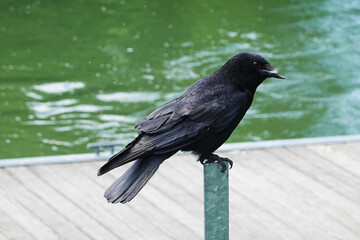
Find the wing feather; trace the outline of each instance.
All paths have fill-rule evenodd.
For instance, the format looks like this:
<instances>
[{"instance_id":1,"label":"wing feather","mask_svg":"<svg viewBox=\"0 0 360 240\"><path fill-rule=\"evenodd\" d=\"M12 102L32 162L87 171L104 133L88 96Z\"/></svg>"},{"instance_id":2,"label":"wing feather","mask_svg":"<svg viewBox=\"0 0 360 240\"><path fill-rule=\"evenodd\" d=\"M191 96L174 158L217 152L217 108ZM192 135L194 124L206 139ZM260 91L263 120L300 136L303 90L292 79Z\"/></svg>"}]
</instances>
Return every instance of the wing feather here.
<instances>
[{"instance_id":1,"label":"wing feather","mask_svg":"<svg viewBox=\"0 0 360 240\"><path fill-rule=\"evenodd\" d=\"M108 161L106 169L104 172L150 154L161 154L169 152L177 151L190 144L202 138L212 129L216 132L220 132L234 124L234 121L240 121L244 114L239 119L239 111L245 113L244 108L248 108L251 104L251 100L245 92L235 91L230 92L225 86L220 85L213 88L208 88L204 89L200 87L187 92L180 97L164 105L153 112L146 118L138 123L136 126L140 131L139 136L123 150L115 155Z\"/></svg>"}]
</instances>

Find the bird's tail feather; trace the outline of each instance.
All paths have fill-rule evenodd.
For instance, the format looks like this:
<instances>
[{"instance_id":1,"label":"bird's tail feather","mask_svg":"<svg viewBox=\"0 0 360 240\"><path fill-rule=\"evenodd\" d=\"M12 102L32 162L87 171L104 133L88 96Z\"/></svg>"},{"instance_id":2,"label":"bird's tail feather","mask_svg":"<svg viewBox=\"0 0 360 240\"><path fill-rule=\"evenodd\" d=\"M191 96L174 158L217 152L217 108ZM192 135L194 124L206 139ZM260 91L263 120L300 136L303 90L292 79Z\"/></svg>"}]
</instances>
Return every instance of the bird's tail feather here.
<instances>
[{"instance_id":1,"label":"bird's tail feather","mask_svg":"<svg viewBox=\"0 0 360 240\"><path fill-rule=\"evenodd\" d=\"M116 154L109 159L107 163L106 163L99 169L97 174L98 176L102 175L115 168L125 164L131 161L135 160L140 156L133 156L127 151L125 151L129 149L124 149L124 150Z\"/></svg>"},{"instance_id":2,"label":"bird's tail feather","mask_svg":"<svg viewBox=\"0 0 360 240\"><path fill-rule=\"evenodd\" d=\"M129 169L108 188L104 195L108 202L117 203L119 202L124 203L128 202L133 199L158 169L160 165L168 156L158 155L152 155L142 159L138 159Z\"/></svg>"}]
</instances>

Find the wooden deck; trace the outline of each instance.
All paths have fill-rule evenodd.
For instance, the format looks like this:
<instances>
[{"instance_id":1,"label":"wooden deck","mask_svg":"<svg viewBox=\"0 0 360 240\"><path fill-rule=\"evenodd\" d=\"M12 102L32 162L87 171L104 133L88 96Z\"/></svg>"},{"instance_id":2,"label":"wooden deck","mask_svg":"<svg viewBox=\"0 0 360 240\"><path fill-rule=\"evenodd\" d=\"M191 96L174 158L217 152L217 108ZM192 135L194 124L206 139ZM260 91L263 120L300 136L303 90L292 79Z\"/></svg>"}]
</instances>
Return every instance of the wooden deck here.
<instances>
[{"instance_id":1,"label":"wooden deck","mask_svg":"<svg viewBox=\"0 0 360 240\"><path fill-rule=\"evenodd\" d=\"M202 167L192 156L184 154L174 156L163 164L157 173L133 201L125 205L108 204L103 197L103 192L126 168L121 168L101 177L96 176L97 170L104 162L69 163L65 164L10 167L0 169L0 239L32 239L36 240L67 239L135 240L162 239L203 239L203 212ZM360 240L360 142L322 145L315 145L226 152L220 154L234 159L234 167L230 171L230 238L245 240L302 240L306 239L321 240Z\"/></svg>"}]
</instances>

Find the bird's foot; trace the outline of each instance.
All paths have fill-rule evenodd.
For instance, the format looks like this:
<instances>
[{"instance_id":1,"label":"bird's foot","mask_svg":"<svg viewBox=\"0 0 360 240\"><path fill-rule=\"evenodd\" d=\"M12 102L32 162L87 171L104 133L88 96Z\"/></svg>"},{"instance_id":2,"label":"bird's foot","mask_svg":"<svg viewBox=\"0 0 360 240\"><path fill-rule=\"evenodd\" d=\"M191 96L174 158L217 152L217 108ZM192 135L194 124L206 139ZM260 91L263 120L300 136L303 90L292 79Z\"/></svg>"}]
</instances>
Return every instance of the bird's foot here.
<instances>
[{"instance_id":1,"label":"bird's foot","mask_svg":"<svg viewBox=\"0 0 360 240\"><path fill-rule=\"evenodd\" d=\"M206 156L202 156L197 160L203 165L207 163L209 163L216 162L220 164L222 168L221 171L222 172L224 172L226 170L226 166L225 162L228 162L230 166L230 170L231 169L233 165L233 161L231 159L227 158L221 157L215 154L211 154Z\"/></svg>"}]
</instances>

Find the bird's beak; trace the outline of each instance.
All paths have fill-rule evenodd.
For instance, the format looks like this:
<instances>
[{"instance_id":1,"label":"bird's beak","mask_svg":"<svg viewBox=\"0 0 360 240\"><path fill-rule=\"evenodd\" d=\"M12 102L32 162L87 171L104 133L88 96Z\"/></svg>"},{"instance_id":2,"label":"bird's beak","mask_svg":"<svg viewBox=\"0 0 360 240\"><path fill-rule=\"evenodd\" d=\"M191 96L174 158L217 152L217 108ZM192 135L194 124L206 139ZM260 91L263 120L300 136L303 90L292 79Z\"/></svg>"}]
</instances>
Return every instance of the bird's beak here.
<instances>
[{"instance_id":1,"label":"bird's beak","mask_svg":"<svg viewBox=\"0 0 360 240\"><path fill-rule=\"evenodd\" d=\"M275 69L271 67L268 71L268 69L263 69L259 70L261 74L266 75L264 76L270 77L282 79L286 79L286 77L284 76L279 75L276 69Z\"/></svg>"}]
</instances>

